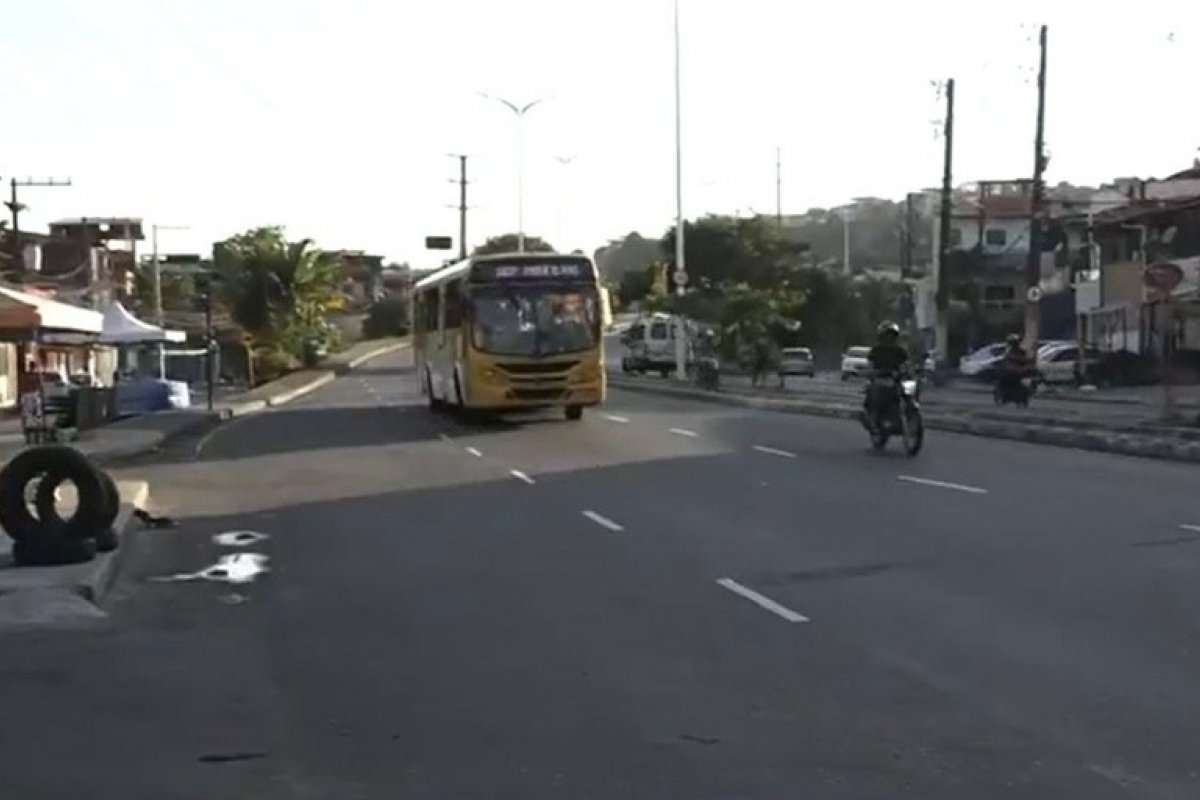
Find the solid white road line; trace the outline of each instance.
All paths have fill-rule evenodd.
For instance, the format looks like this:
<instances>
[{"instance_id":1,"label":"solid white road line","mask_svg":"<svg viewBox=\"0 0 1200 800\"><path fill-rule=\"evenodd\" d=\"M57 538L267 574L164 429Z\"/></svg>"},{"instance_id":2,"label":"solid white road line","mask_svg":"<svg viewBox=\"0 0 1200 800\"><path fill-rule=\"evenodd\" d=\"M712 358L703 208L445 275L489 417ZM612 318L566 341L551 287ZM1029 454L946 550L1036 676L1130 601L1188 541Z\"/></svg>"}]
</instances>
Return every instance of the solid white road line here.
<instances>
[{"instance_id":1,"label":"solid white road line","mask_svg":"<svg viewBox=\"0 0 1200 800\"><path fill-rule=\"evenodd\" d=\"M536 481L523 471L514 469L509 471L513 477L527 484L534 484Z\"/></svg>"},{"instance_id":2,"label":"solid white road line","mask_svg":"<svg viewBox=\"0 0 1200 800\"><path fill-rule=\"evenodd\" d=\"M614 532L620 532L624 530L623 526L591 510L585 510L581 512L586 518L607 529Z\"/></svg>"},{"instance_id":3,"label":"solid white road line","mask_svg":"<svg viewBox=\"0 0 1200 800\"><path fill-rule=\"evenodd\" d=\"M796 454L788 451L766 446L756 445L752 448L758 452L788 458L797 458Z\"/></svg>"},{"instance_id":4,"label":"solid white road line","mask_svg":"<svg viewBox=\"0 0 1200 800\"><path fill-rule=\"evenodd\" d=\"M1200 525L1180 524L1180 529L1198 533L1200 533Z\"/></svg>"},{"instance_id":5,"label":"solid white road line","mask_svg":"<svg viewBox=\"0 0 1200 800\"><path fill-rule=\"evenodd\" d=\"M757 592L744 586L729 578L723 578L716 581L716 583L732 592L741 596L788 621L793 623L810 621L809 618L792 610Z\"/></svg>"},{"instance_id":6,"label":"solid white road line","mask_svg":"<svg viewBox=\"0 0 1200 800\"><path fill-rule=\"evenodd\" d=\"M483 453L475 447L467 447L464 448L466 452L478 458L483 458Z\"/></svg>"},{"instance_id":7,"label":"solid white road line","mask_svg":"<svg viewBox=\"0 0 1200 800\"><path fill-rule=\"evenodd\" d=\"M628 423L629 419L625 417L616 415L608 414L602 414L603 418L613 422L620 423Z\"/></svg>"},{"instance_id":8,"label":"solid white road line","mask_svg":"<svg viewBox=\"0 0 1200 800\"><path fill-rule=\"evenodd\" d=\"M671 428L669 432L676 435L692 438L699 436L695 431L679 428Z\"/></svg>"},{"instance_id":9,"label":"solid white road line","mask_svg":"<svg viewBox=\"0 0 1200 800\"><path fill-rule=\"evenodd\" d=\"M907 475L899 475L896 480L917 484L960 491L975 494L986 494L987 490L983 488L972 486L916 477Z\"/></svg>"}]
</instances>

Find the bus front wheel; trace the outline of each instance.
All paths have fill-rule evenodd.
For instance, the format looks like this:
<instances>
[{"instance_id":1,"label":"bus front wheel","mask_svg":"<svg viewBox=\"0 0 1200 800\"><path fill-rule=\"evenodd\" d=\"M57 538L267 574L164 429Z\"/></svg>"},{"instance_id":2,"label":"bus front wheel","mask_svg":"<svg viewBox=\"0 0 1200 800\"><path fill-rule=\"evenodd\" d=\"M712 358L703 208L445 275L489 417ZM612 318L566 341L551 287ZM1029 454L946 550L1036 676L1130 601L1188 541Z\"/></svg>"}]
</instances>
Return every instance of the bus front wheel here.
<instances>
[{"instance_id":1,"label":"bus front wheel","mask_svg":"<svg viewBox=\"0 0 1200 800\"><path fill-rule=\"evenodd\" d=\"M580 405L569 405L565 407L565 416L567 420L576 421L581 419L583 414L583 407Z\"/></svg>"}]
</instances>

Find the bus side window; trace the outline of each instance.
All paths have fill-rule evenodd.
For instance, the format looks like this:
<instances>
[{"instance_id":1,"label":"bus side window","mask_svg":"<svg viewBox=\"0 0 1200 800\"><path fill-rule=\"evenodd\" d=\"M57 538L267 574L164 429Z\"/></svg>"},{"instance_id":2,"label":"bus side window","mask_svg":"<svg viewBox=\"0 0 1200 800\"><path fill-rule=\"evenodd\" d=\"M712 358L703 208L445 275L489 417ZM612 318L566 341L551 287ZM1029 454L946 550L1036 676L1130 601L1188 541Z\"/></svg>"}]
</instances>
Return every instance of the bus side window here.
<instances>
[{"instance_id":1,"label":"bus side window","mask_svg":"<svg viewBox=\"0 0 1200 800\"><path fill-rule=\"evenodd\" d=\"M427 337L438 332L439 326L439 294L437 289L431 289L423 293L422 304L422 323L424 331Z\"/></svg>"},{"instance_id":2,"label":"bus side window","mask_svg":"<svg viewBox=\"0 0 1200 800\"><path fill-rule=\"evenodd\" d=\"M464 298L462 280L445 285L445 312L444 325L446 330L460 332L464 322ZM465 337L460 335L455 344L457 355L463 352Z\"/></svg>"},{"instance_id":3,"label":"bus side window","mask_svg":"<svg viewBox=\"0 0 1200 800\"><path fill-rule=\"evenodd\" d=\"M463 299L461 282L455 282L445 286L445 328L450 329L457 329L462 325L463 311Z\"/></svg>"}]
</instances>

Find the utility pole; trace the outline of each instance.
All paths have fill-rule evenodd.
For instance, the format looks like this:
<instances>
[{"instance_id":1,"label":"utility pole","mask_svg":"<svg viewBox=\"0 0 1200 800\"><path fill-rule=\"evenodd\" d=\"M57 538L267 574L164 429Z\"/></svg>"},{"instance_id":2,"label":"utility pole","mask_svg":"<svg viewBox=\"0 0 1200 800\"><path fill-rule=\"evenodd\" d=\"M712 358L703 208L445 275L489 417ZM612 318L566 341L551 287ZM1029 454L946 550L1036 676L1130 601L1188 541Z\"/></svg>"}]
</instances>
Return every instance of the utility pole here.
<instances>
[{"instance_id":1,"label":"utility pole","mask_svg":"<svg viewBox=\"0 0 1200 800\"><path fill-rule=\"evenodd\" d=\"M1043 175L1046 164L1044 149L1044 128L1047 58L1047 26L1042 24L1039 35L1039 48L1040 52L1037 88L1038 98L1034 150L1034 168L1030 199L1029 246L1025 272L1026 284L1024 335L1027 351L1036 353L1039 338L1042 226L1045 202L1045 189Z\"/></svg>"},{"instance_id":2,"label":"utility pole","mask_svg":"<svg viewBox=\"0 0 1200 800\"><path fill-rule=\"evenodd\" d=\"M851 274L850 232L850 223L852 211L850 205L843 211L842 218L842 226L843 240L842 244L843 258L843 269L844 273L848 278Z\"/></svg>"},{"instance_id":3,"label":"utility pole","mask_svg":"<svg viewBox=\"0 0 1200 800\"><path fill-rule=\"evenodd\" d=\"M68 187L72 185L71 179L58 180L53 178L47 179L34 179L30 178L20 179L13 177L10 181L10 200L5 204L10 211L14 244L19 248L20 236L20 212L24 209L18 198L18 187Z\"/></svg>"},{"instance_id":4,"label":"utility pole","mask_svg":"<svg viewBox=\"0 0 1200 800\"><path fill-rule=\"evenodd\" d=\"M913 244L914 239L913 220L914 211L913 198L913 193L908 192L905 199L905 216L902 234L902 252L901 256L902 278L909 278L914 272Z\"/></svg>"},{"instance_id":5,"label":"utility pole","mask_svg":"<svg viewBox=\"0 0 1200 800\"><path fill-rule=\"evenodd\" d=\"M459 160L459 202L458 208L459 214L459 253L460 259L465 260L468 256L467 229L467 187L468 183L467 176L467 155L461 154L451 154L451 157Z\"/></svg>"},{"instance_id":6,"label":"utility pole","mask_svg":"<svg viewBox=\"0 0 1200 800\"><path fill-rule=\"evenodd\" d=\"M952 176L954 109L955 81L952 77L946 84L946 115L943 134L944 138L944 156L938 236L935 301L937 313L937 321L935 345L939 367L943 367L948 363L949 331L949 298L950 294L948 262L953 197Z\"/></svg>"},{"instance_id":7,"label":"utility pole","mask_svg":"<svg viewBox=\"0 0 1200 800\"><path fill-rule=\"evenodd\" d=\"M782 216L782 183L781 160L781 148L777 145L776 150L775 169L776 219L777 227L782 229L783 225Z\"/></svg>"},{"instance_id":8,"label":"utility pole","mask_svg":"<svg viewBox=\"0 0 1200 800\"><path fill-rule=\"evenodd\" d=\"M682 101L680 11L680 1L675 0L673 8L674 71L675 173L676 216L675 239L675 272L674 279L677 296L682 299L686 291L687 282L685 237L686 227L684 218L682 185L683 179L682 136ZM686 382L688 362L687 330L683 315L679 312L676 316L677 327L675 344L676 366L676 379Z\"/></svg>"}]
</instances>

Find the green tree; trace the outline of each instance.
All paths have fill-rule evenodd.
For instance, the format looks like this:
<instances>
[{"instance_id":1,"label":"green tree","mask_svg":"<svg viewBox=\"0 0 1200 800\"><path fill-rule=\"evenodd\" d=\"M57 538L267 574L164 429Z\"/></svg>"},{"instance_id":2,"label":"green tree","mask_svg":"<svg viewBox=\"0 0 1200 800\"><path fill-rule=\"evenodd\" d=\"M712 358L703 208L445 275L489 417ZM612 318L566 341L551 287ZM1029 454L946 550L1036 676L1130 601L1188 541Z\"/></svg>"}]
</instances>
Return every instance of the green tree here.
<instances>
[{"instance_id":1,"label":"green tree","mask_svg":"<svg viewBox=\"0 0 1200 800\"><path fill-rule=\"evenodd\" d=\"M603 276L612 281L622 281L629 273L641 273L658 260L660 253L659 241L643 238L638 232L634 231L624 237L596 250L594 256L595 263Z\"/></svg>"},{"instance_id":2,"label":"green tree","mask_svg":"<svg viewBox=\"0 0 1200 800\"><path fill-rule=\"evenodd\" d=\"M730 285L744 283L755 288L770 288L786 281L788 271L800 265L798 248L781 234L774 222L761 217L742 218L719 216L708 216L693 222L685 222L685 257L690 287L701 290L714 289L719 290ZM662 254L674 268L676 234L673 226L661 240Z\"/></svg>"},{"instance_id":3,"label":"green tree","mask_svg":"<svg viewBox=\"0 0 1200 800\"><path fill-rule=\"evenodd\" d=\"M325 338L329 331L327 314L342 307L344 299L340 290L340 275L336 264L315 247L311 240L288 242L281 227L273 226L252 229L218 244L214 249L214 261L221 295L235 321L262 343L271 343L299 356L306 340L315 337Z\"/></svg>"},{"instance_id":4,"label":"green tree","mask_svg":"<svg viewBox=\"0 0 1200 800\"><path fill-rule=\"evenodd\" d=\"M363 323L363 336L367 339L374 339L386 337L403 335L409 333L409 304L405 298L398 296L384 298L372 304L369 309Z\"/></svg>"},{"instance_id":5,"label":"green tree","mask_svg":"<svg viewBox=\"0 0 1200 800\"><path fill-rule=\"evenodd\" d=\"M509 233L489 238L485 243L475 248L472 254L476 256L484 255L514 253L518 252L519 236L515 233ZM535 253L540 252L555 252L555 248L549 243L537 236L525 235L524 240L525 252Z\"/></svg>"}]
</instances>

